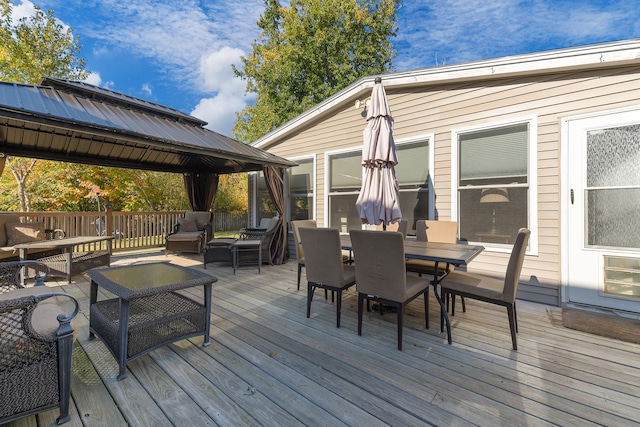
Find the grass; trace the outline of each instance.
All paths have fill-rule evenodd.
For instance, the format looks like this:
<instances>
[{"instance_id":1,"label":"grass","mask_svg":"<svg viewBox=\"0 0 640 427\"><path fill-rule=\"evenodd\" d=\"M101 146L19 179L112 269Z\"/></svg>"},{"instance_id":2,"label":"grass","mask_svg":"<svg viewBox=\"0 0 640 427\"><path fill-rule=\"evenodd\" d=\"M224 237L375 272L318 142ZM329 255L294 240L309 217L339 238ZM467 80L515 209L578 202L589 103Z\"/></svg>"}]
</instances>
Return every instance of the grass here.
<instances>
[{"instance_id":1,"label":"grass","mask_svg":"<svg viewBox=\"0 0 640 427\"><path fill-rule=\"evenodd\" d=\"M240 230L226 231L217 231L217 229L213 235L217 238L234 238L239 236Z\"/></svg>"}]
</instances>

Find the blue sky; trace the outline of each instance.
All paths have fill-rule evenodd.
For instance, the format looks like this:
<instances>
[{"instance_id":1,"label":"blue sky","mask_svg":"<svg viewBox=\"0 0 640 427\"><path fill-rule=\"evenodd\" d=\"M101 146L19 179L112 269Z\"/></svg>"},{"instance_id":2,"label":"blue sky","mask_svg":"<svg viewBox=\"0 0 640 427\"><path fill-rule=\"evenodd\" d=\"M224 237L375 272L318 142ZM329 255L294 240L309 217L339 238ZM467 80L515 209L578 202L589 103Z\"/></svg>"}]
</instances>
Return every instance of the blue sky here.
<instances>
[{"instance_id":1,"label":"blue sky","mask_svg":"<svg viewBox=\"0 0 640 427\"><path fill-rule=\"evenodd\" d=\"M208 128L231 137L235 114L253 99L244 93L244 82L233 77L230 64L240 65L239 57L250 53L252 43L260 34L255 23L264 9L263 0L36 0L14 0L14 17L31 13L34 3L45 10L52 9L63 24L72 27L83 47L81 54L86 60L86 69L92 73L88 82L107 88L174 108L209 122ZM405 0L398 13L398 36L393 41L398 53L393 64L396 71L404 71L633 38L640 37L640 10L633 1L561 0Z\"/></svg>"}]
</instances>

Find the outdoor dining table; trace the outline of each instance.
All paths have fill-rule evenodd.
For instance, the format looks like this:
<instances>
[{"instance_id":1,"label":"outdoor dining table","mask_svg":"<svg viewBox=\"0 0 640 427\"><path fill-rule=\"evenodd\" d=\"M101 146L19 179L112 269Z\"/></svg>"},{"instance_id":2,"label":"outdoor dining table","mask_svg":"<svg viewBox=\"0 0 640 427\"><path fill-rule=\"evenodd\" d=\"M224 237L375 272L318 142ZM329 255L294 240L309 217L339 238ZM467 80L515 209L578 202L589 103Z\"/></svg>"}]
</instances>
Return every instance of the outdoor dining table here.
<instances>
[{"instance_id":1,"label":"outdoor dining table","mask_svg":"<svg viewBox=\"0 0 640 427\"><path fill-rule=\"evenodd\" d=\"M408 259L417 259L435 262L434 271L438 271L438 263L445 263L456 266L466 265L476 257L484 250L483 246L458 243L444 243L421 241L417 241L408 237L404 242L405 257ZM445 275L439 276L436 273L432 282L435 296L441 308L441 332L443 332L443 327L446 323L448 344L452 344L450 320L443 301L438 291L438 285ZM341 235L341 245L343 250L352 251L351 239L349 235Z\"/></svg>"}]
</instances>

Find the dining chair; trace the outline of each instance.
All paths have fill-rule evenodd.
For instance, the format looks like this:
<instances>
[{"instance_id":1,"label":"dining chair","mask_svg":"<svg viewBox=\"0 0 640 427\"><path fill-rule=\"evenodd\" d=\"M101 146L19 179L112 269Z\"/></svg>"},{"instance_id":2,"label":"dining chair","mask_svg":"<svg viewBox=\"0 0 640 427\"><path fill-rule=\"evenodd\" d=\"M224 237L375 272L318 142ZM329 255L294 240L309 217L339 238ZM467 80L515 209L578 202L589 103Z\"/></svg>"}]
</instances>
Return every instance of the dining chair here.
<instances>
[{"instance_id":1,"label":"dining chair","mask_svg":"<svg viewBox=\"0 0 640 427\"><path fill-rule=\"evenodd\" d=\"M340 328L340 321L342 297L342 292L355 284L355 270L353 265L344 264L343 259L339 230L330 228L298 227L304 252L307 281L307 318L310 317L311 304L316 288L325 289L325 298L327 290L334 292L337 303L337 327Z\"/></svg>"},{"instance_id":2,"label":"dining chair","mask_svg":"<svg viewBox=\"0 0 640 427\"><path fill-rule=\"evenodd\" d=\"M456 243L457 239L458 225L457 221L425 220L421 220L416 222L416 241L426 241L444 243ZM418 275L427 274L433 276L439 278L452 271L455 267L449 264L443 263L438 263L437 277L435 269L435 262L424 260L406 260L406 267L408 272L418 273ZM455 315L455 298L452 296L452 315ZM461 298L463 312L466 312L465 300ZM447 298L447 309L449 305L449 301Z\"/></svg>"},{"instance_id":3,"label":"dining chair","mask_svg":"<svg viewBox=\"0 0 640 427\"><path fill-rule=\"evenodd\" d=\"M305 266L304 251L302 246L301 241L299 230L300 227L317 227L317 224L315 220L295 220L290 222L293 230L296 248L296 253L298 265L297 276L297 290L300 290L300 284L302 268Z\"/></svg>"},{"instance_id":4,"label":"dining chair","mask_svg":"<svg viewBox=\"0 0 640 427\"><path fill-rule=\"evenodd\" d=\"M391 224L390 224L386 226L386 231L396 231L402 233L406 239L408 227L408 221L403 219Z\"/></svg>"},{"instance_id":5,"label":"dining chair","mask_svg":"<svg viewBox=\"0 0 640 427\"><path fill-rule=\"evenodd\" d=\"M517 329L516 294L519 279L530 234L530 230L522 227L518 233L509 260L504 280L498 279L484 275L465 272L453 272L444 277L440 283L443 294L450 293L494 304L505 306L507 310L511 334L513 349L517 351Z\"/></svg>"},{"instance_id":6,"label":"dining chair","mask_svg":"<svg viewBox=\"0 0 640 427\"><path fill-rule=\"evenodd\" d=\"M425 325L426 318L430 280L412 275L407 275L405 265L404 240L401 233L382 233L374 231L351 229L350 234L355 259L356 285L358 296L358 335L362 335L363 304L365 300L395 307L397 315L398 343L398 350L402 350L403 313L405 305L423 294L425 309Z\"/></svg>"}]
</instances>

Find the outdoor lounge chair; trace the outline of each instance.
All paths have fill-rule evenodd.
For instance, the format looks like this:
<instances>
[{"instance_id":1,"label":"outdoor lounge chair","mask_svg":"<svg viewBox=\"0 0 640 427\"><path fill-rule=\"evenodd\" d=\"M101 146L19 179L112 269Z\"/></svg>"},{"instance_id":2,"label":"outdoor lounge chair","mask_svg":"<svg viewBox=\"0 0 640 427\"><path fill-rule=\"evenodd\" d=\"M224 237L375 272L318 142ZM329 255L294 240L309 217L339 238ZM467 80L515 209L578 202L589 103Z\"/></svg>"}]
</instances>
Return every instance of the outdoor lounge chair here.
<instances>
[{"instance_id":1,"label":"outdoor lounge chair","mask_svg":"<svg viewBox=\"0 0 640 427\"><path fill-rule=\"evenodd\" d=\"M511 334L513 350L517 350L517 331L516 294L522 266L530 234L529 229L521 228L518 233L508 264L504 280L500 280L495 278L483 275L463 272L454 272L447 275L440 283L443 294L454 294L495 304L505 306L507 310Z\"/></svg>"},{"instance_id":2,"label":"outdoor lounge chair","mask_svg":"<svg viewBox=\"0 0 640 427\"><path fill-rule=\"evenodd\" d=\"M405 264L404 239L400 233L395 232L383 233L367 230L359 230L351 229L350 234L355 260L356 286L358 294L358 335L362 335L363 305L365 300L396 307L397 316L397 349L402 351L403 329L403 314L404 308L407 304L421 295L424 295L425 319L426 324L427 309L430 280L406 273Z\"/></svg>"},{"instance_id":3,"label":"outdoor lounge chair","mask_svg":"<svg viewBox=\"0 0 640 427\"><path fill-rule=\"evenodd\" d=\"M27 264L34 268L38 261L0 263L0 395L0 425L27 416L58 407L60 411L57 423L62 424L70 419L69 414L73 334L73 328L70 323L77 313L79 308L77 300L71 295L64 293L50 293L45 286L22 288L19 282L20 270ZM75 307L71 310L63 310L59 303L65 300L71 301ZM47 267L42 265L38 269Z\"/></svg>"},{"instance_id":4,"label":"outdoor lounge chair","mask_svg":"<svg viewBox=\"0 0 640 427\"><path fill-rule=\"evenodd\" d=\"M276 232L281 223L281 218L277 216L273 216L269 222L267 228L246 228L240 235L240 239L255 240L261 240L262 256L262 263L266 262L273 266L273 259L271 251L271 246Z\"/></svg>"},{"instance_id":5,"label":"outdoor lounge chair","mask_svg":"<svg viewBox=\"0 0 640 427\"><path fill-rule=\"evenodd\" d=\"M210 240L213 233L213 213L201 211L186 211L183 218L179 218L177 223L174 226L173 232L167 235L166 240L166 252L180 252L201 253L206 243Z\"/></svg>"},{"instance_id":6,"label":"outdoor lounge chair","mask_svg":"<svg viewBox=\"0 0 640 427\"><path fill-rule=\"evenodd\" d=\"M312 299L316 288L325 289L325 299L327 291L336 292L337 310L336 326L340 328L340 320L342 297L342 292L355 284L355 271L353 265L346 265L343 261L339 230L331 228L299 227L299 231L304 252L305 263L308 286L307 287L307 318L310 317Z\"/></svg>"}]
</instances>

